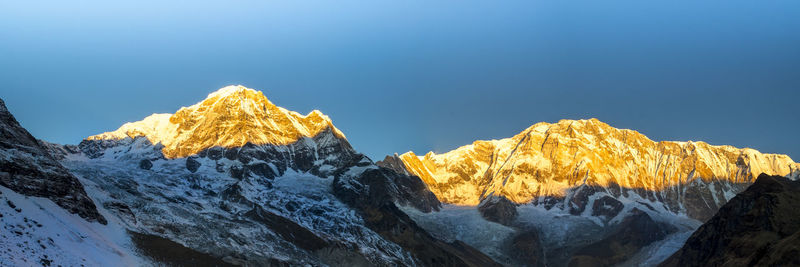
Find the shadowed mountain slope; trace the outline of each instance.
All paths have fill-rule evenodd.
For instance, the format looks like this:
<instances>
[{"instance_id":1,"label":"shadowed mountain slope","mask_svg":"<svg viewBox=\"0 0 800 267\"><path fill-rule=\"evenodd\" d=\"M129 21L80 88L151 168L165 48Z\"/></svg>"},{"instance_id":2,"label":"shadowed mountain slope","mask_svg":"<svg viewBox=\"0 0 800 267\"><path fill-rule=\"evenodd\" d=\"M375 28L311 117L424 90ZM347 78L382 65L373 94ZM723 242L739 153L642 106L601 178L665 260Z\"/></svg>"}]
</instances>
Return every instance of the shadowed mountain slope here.
<instances>
[{"instance_id":1,"label":"shadowed mountain slope","mask_svg":"<svg viewBox=\"0 0 800 267\"><path fill-rule=\"evenodd\" d=\"M700 227L686 242L684 246L659 266L800 266L800 193L800 181L794 181L778 176L770 176L765 174L758 177L754 184L725 204L716 215Z\"/></svg>"},{"instance_id":2,"label":"shadowed mountain slope","mask_svg":"<svg viewBox=\"0 0 800 267\"><path fill-rule=\"evenodd\" d=\"M97 221L105 224L105 219L98 212L95 205L87 195L80 181L58 162L39 141L20 125L6 107L4 102L0 98L0 185L4 186L24 195L48 198L71 213L77 214L90 221Z\"/></svg>"}]
</instances>

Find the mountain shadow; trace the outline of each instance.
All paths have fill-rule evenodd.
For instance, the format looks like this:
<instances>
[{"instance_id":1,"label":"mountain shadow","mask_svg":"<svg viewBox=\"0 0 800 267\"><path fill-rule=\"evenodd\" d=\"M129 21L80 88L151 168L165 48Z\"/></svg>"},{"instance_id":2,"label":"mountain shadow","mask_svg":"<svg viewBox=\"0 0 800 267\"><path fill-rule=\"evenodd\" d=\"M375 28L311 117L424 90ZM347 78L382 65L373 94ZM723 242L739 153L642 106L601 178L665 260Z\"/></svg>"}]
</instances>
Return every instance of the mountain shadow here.
<instances>
[{"instance_id":1,"label":"mountain shadow","mask_svg":"<svg viewBox=\"0 0 800 267\"><path fill-rule=\"evenodd\" d=\"M704 224L688 239L683 247L659 266L672 266L800 266L800 193L800 181L794 181L778 176L770 176L763 174L750 187L730 200L708 221Z\"/></svg>"},{"instance_id":2,"label":"mountain shadow","mask_svg":"<svg viewBox=\"0 0 800 267\"><path fill-rule=\"evenodd\" d=\"M106 219L98 212L94 203L87 195L81 182L56 160L41 143L32 136L27 130L23 128L8 110L4 102L0 98L0 185L24 195L47 198L71 213L76 214L89 221L96 221L106 225Z\"/></svg>"}]
</instances>

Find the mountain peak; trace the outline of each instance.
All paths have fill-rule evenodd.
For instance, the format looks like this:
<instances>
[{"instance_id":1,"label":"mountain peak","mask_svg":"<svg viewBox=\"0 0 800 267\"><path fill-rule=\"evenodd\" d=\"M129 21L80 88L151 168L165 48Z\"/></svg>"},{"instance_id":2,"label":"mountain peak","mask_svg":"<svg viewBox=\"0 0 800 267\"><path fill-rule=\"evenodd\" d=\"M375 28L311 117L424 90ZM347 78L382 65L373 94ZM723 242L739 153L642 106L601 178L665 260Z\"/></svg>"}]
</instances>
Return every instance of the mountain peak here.
<instances>
[{"instance_id":1,"label":"mountain peak","mask_svg":"<svg viewBox=\"0 0 800 267\"><path fill-rule=\"evenodd\" d=\"M259 91L240 85L229 85L209 94L207 98L222 97L227 97L231 95L238 94L242 94L246 92L264 94Z\"/></svg>"},{"instance_id":2,"label":"mountain peak","mask_svg":"<svg viewBox=\"0 0 800 267\"><path fill-rule=\"evenodd\" d=\"M144 136L153 144L161 143L165 147L161 150L167 158L187 157L214 146L229 147L243 146L248 143L261 144L285 145L295 142L305 137L312 137L329 130L338 138L345 139L344 134L334 127L329 117L317 110L305 115L276 106L267 99L262 92L239 85L224 87L210 94L202 101L188 107L183 107L174 114L154 114L140 121L125 124L117 130L89 137L87 140L115 140Z\"/></svg>"},{"instance_id":3,"label":"mountain peak","mask_svg":"<svg viewBox=\"0 0 800 267\"><path fill-rule=\"evenodd\" d=\"M229 85L209 94L206 99L197 104L213 105L218 102L233 104L241 102L253 102L266 105L273 105L261 91L253 89L240 85Z\"/></svg>"},{"instance_id":4,"label":"mountain peak","mask_svg":"<svg viewBox=\"0 0 800 267\"><path fill-rule=\"evenodd\" d=\"M431 189L442 202L461 205L477 205L488 195L501 195L516 203L527 203L549 197L568 199L570 190L583 186L598 186L606 188L624 188L657 192L668 192L685 189L687 184L698 183L728 186L732 188L739 184L749 184L761 173L785 176L800 172L800 165L785 155L761 153L753 149L710 145L704 142L680 142L664 141L656 142L633 130L615 128L596 119L582 120L562 120L556 123L537 123L512 137L498 140L477 141L448 152L436 154L429 152L421 156L410 151L399 156L408 172L420 177ZM710 206L715 207L724 202L724 196L716 196L708 202L715 201ZM688 215L700 217L705 210L689 210Z\"/></svg>"}]
</instances>

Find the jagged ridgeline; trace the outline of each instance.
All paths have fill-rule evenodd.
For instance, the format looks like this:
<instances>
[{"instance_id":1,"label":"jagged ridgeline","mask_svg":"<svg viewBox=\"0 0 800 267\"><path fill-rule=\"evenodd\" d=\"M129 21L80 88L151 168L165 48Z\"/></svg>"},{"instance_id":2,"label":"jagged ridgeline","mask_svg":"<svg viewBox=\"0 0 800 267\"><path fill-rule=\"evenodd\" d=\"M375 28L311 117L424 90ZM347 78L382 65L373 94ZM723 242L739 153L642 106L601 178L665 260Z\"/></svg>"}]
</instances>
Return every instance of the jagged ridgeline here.
<instances>
[{"instance_id":1,"label":"jagged ridgeline","mask_svg":"<svg viewBox=\"0 0 800 267\"><path fill-rule=\"evenodd\" d=\"M428 153L420 157L411 152L390 157L392 163L385 166L420 177L442 202L461 205L478 205L491 196L505 198L516 204L531 203L549 208L555 207L576 214L582 213L596 200L605 195L614 199L636 197L661 205L671 212L685 214L692 218L706 220L733 196L746 188L761 174L786 176L796 174L800 166L786 155L760 153L753 149L741 149L729 146L715 146L702 142L656 142L633 130L617 129L595 119L583 120L563 120L556 123L538 123L510 138L487 141L478 141L443 154Z\"/></svg>"},{"instance_id":2,"label":"jagged ridgeline","mask_svg":"<svg viewBox=\"0 0 800 267\"><path fill-rule=\"evenodd\" d=\"M87 195L78 179L74 176L46 151L45 147L17 122L13 115L9 112L2 99L0 99L0 185L6 187L24 195L48 198L63 208L88 220L105 223L105 218L98 213L94 204Z\"/></svg>"},{"instance_id":3,"label":"jagged ridgeline","mask_svg":"<svg viewBox=\"0 0 800 267\"><path fill-rule=\"evenodd\" d=\"M0 265L18 265L30 258L39 258L42 264L101 265L124 261L126 265L359 266L654 266L670 257L688 238L689 242L664 264L685 263L694 258L711 262L733 253L743 262L755 259L783 264L795 246L776 246L781 252L766 258L760 249L751 254L701 248L704 232L691 234L761 174L798 179L800 166L787 156L697 142L656 142L635 131L614 128L595 119L539 123L508 139L475 142L443 154L396 154L376 163L354 149L328 116L316 110L305 115L276 106L261 92L241 86L229 86L212 93L198 103L169 114L154 114L138 122L126 123L116 130L88 137L78 145L59 145L36 140L22 128L0 102L1 196L8 204L0 207L5 232L0 247L13 253L0 256ZM797 239L792 220L779 223L778 237L747 243L763 247L770 240L784 244ZM759 197L767 213L792 214L753 187L741 195ZM741 196L722 208L722 213L748 205ZM702 230L730 219L718 214ZM51 200L60 206L46 205Z\"/></svg>"},{"instance_id":4,"label":"jagged ridgeline","mask_svg":"<svg viewBox=\"0 0 800 267\"><path fill-rule=\"evenodd\" d=\"M132 232L154 237L141 240L173 241L197 252L230 263L256 266L269 265L313 265L358 266L412 265L493 266L495 262L481 252L459 241L443 242L417 226L395 203L413 207L423 212L438 210L441 205L420 179L376 166L371 160L353 149L342 132L333 125L329 117L316 110L304 115L273 105L262 92L240 86L228 86L210 94L205 100L171 114L154 114L141 121L125 124L117 130L88 137L76 147L52 145L51 150L58 154L69 168L106 192L95 199L122 220Z\"/></svg>"},{"instance_id":5,"label":"jagged ridgeline","mask_svg":"<svg viewBox=\"0 0 800 267\"><path fill-rule=\"evenodd\" d=\"M296 142L304 137L313 137L330 130L335 138L345 139L344 134L335 127L327 116L316 110L304 115L274 105L261 92L241 86L228 86L208 95L206 99L194 105L182 108L174 114L154 114L141 121L125 124L117 130L89 137L87 141L116 140L141 136L147 138L151 143L163 145L162 152L166 158L180 158L195 155L206 149L213 147L241 147L249 143L256 145L288 145Z\"/></svg>"}]
</instances>

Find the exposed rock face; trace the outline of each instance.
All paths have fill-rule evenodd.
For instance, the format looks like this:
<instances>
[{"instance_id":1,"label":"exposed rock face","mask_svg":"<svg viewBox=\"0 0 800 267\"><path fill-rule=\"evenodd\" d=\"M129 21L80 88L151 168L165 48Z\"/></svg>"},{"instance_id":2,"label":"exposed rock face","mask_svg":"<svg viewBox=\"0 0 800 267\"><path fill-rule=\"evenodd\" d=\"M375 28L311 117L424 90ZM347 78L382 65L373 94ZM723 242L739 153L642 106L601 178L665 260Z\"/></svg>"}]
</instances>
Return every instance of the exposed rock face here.
<instances>
[{"instance_id":1,"label":"exposed rock face","mask_svg":"<svg viewBox=\"0 0 800 267\"><path fill-rule=\"evenodd\" d=\"M302 138L315 136L326 130L331 130L338 138L344 138L343 134L335 128L328 117L316 110L304 115L273 105L261 92L241 86L228 86L208 95L205 100L189 107L182 108L174 114L154 114L139 122L127 123L114 132L109 132L87 138L87 140L117 140L139 136L145 136L153 144L162 144L164 157L171 158L185 157L199 153L205 149L218 146L228 148L244 146L249 143L259 145L263 144L284 145L296 142Z\"/></svg>"},{"instance_id":2,"label":"exposed rock face","mask_svg":"<svg viewBox=\"0 0 800 267\"><path fill-rule=\"evenodd\" d=\"M72 154L79 153L81 149L74 145L64 145L52 143L47 142L43 140L37 140L44 149L52 156L57 160L63 160L66 155Z\"/></svg>"},{"instance_id":3,"label":"exposed rock face","mask_svg":"<svg viewBox=\"0 0 800 267\"><path fill-rule=\"evenodd\" d=\"M302 137L295 142L283 145L246 143L243 147L231 147L227 148L216 146L203 149L196 154L186 158L185 166L190 171L195 172L201 168L199 158L206 158L214 161L213 168L220 172L227 172L240 178L245 176L262 177L269 179L284 175L288 169L303 172L309 172L319 176L324 177L332 174L333 170L343 167L354 160L361 157L352 147L347 140L337 134L333 128L328 128L314 136ZM137 154L137 156L146 156L145 160L151 161L161 159L169 159L162 154L162 146L150 144L149 138L140 136L133 138L128 137L117 140L83 140L78 147L82 153L91 158L110 160L126 159L136 153L127 153L126 150L137 150L148 154Z\"/></svg>"},{"instance_id":4,"label":"exposed rock face","mask_svg":"<svg viewBox=\"0 0 800 267\"><path fill-rule=\"evenodd\" d=\"M668 233L668 229L656 222L646 213L635 208L621 223L616 226L616 230L612 232L605 238L597 242L587 246L577 251L569 262L569 266L609 266L623 262L628 259L643 247L656 241L662 240Z\"/></svg>"},{"instance_id":5,"label":"exposed rock face","mask_svg":"<svg viewBox=\"0 0 800 267\"><path fill-rule=\"evenodd\" d=\"M516 217L518 213L516 209L516 204L510 201L503 196L497 197L492 196L487 198L478 206L478 210L480 211L482 216L488 220L500 223L506 225L510 225L511 223Z\"/></svg>"},{"instance_id":6,"label":"exposed rock face","mask_svg":"<svg viewBox=\"0 0 800 267\"><path fill-rule=\"evenodd\" d=\"M490 258L460 241L449 243L436 239L419 226L410 218L392 203L396 200L389 192L394 191L391 176L388 169L368 169L362 172L345 172L335 178L333 185L335 194L346 203L360 212L365 221L366 225L387 239L401 246L412 254L423 266L500 266Z\"/></svg>"},{"instance_id":7,"label":"exposed rock face","mask_svg":"<svg viewBox=\"0 0 800 267\"><path fill-rule=\"evenodd\" d=\"M684 246L659 266L800 266L800 234L800 181L793 181L782 177L765 175L760 176L750 187L733 198L719 210L716 215L700 227L687 241Z\"/></svg>"},{"instance_id":8,"label":"exposed rock face","mask_svg":"<svg viewBox=\"0 0 800 267\"><path fill-rule=\"evenodd\" d=\"M388 192L394 199L397 203L404 205L409 205L421 211L426 212L439 211L441 207L441 204L433 193L428 190L426 185L417 177L395 173L394 171L382 168L384 171L384 175L390 180L389 182L392 186L387 189L391 190Z\"/></svg>"},{"instance_id":9,"label":"exposed rock face","mask_svg":"<svg viewBox=\"0 0 800 267\"><path fill-rule=\"evenodd\" d=\"M614 198L609 196L604 196L594 202L592 210L592 216L603 216L607 219L614 218L624 207L622 203Z\"/></svg>"},{"instance_id":10,"label":"exposed rock face","mask_svg":"<svg viewBox=\"0 0 800 267\"><path fill-rule=\"evenodd\" d=\"M414 175L409 172L406 168L404 163L400 157L396 152L393 156L386 156L383 160L376 162L376 166L377 165L384 168L390 169L400 174L409 175Z\"/></svg>"},{"instance_id":11,"label":"exposed rock face","mask_svg":"<svg viewBox=\"0 0 800 267\"><path fill-rule=\"evenodd\" d=\"M158 236L133 232L129 232L131 239L139 252L144 256L156 262L162 263L167 266L187 266L222 267L237 266L221 260L205 253L200 253L175 242ZM279 263L277 260L275 263Z\"/></svg>"},{"instance_id":12,"label":"exposed rock face","mask_svg":"<svg viewBox=\"0 0 800 267\"><path fill-rule=\"evenodd\" d=\"M670 211L677 213L683 212L696 219L705 220L730 198L751 183L759 173L785 176L797 171L800 167L786 155L764 154L752 149L740 149L728 146L714 146L701 142L654 142L636 131L616 129L595 119L587 120L563 120L555 124L537 123L514 137L500 140L478 141L443 154L428 153L417 157L412 151L395 157L392 166L420 177L442 202L463 205L477 205L489 195L503 196L515 203L532 203L559 207L575 214L584 212L587 198L598 192L617 198L635 194L645 199L664 203ZM401 167L396 163L398 158L404 163Z\"/></svg>"},{"instance_id":13,"label":"exposed rock face","mask_svg":"<svg viewBox=\"0 0 800 267\"><path fill-rule=\"evenodd\" d=\"M523 262L527 266L536 267L545 266L545 261L543 253L544 248L541 245L538 234L534 231L528 231L519 234L513 238L511 250L512 252L512 256Z\"/></svg>"},{"instance_id":14,"label":"exposed rock face","mask_svg":"<svg viewBox=\"0 0 800 267\"><path fill-rule=\"evenodd\" d=\"M105 224L106 220L98 212L95 205L85 192L82 184L48 152L47 147L41 144L26 130L20 125L6 107L4 102L0 99L0 185L11 189L18 193L30 196L45 197L50 199L61 207L90 221L96 221Z\"/></svg>"},{"instance_id":15,"label":"exposed rock face","mask_svg":"<svg viewBox=\"0 0 800 267\"><path fill-rule=\"evenodd\" d=\"M147 159L144 159L140 161L139 166L142 169L148 170L152 168L152 166L153 166L151 161Z\"/></svg>"},{"instance_id":16,"label":"exposed rock face","mask_svg":"<svg viewBox=\"0 0 800 267\"><path fill-rule=\"evenodd\" d=\"M150 234L178 242L193 250L242 265L261 266L274 264L320 266L409 266L450 264L455 265L492 266L494 261L463 243L449 243L438 240L414 224L395 204L411 206L424 212L437 211L442 205L419 178L376 166L370 159L354 150L345 138L322 113L315 111L305 116L274 106L259 92L241 87L227 87L209 95L208 99L169 116L154 115L140 122L127 124L116 131L91 137L81 143L76 155L65 157L64 163L82 177L89 180L108 193L98 199L136 232ZM343 184L365 187L360 190L351 190Z\"/></svg>"},{"instance_id":17,"label":"exposed rock face","mask_svg":"<svg viewBox=\"0 0 800 267\"><path fill-rule=\"evenodd\" d=\"M393 195L395 200L404 205L410 205L423 212L440 211L441 204L434 194L428 189L427 185L416 176L410 174L402 169L398 169L396 164L402 164L402 162L396 161L392 162L392 157L388 157L383 161L376 162L376 165L382 168L385 174L395 186L390 193Z\"/></svg>"},{"instance_id":18,"label":"exposed rock face","mask_svg":"<svg viewBox=\"0 0 800 267\"><path fill-rule=\"evenodd\" d=\"M191 157L187 158L186 159L186 169L193 173L197 171L201 165L197 160Z\"/></svg>"},{"instance_id":19,"label":"exposed rock face","mask_svg":"<svg viewBox=\"0 0 800 267\"><path fill-rule=\"evenodd\" d=\"M259 206L255 206L255 207L243 215L246 216L256 221L264 223L264 224L288 241L303 249L311 251L315 251L329 246L330 244L326 241L309 230L286 218L265 210Z\"/></svg>"}]
</instances>

